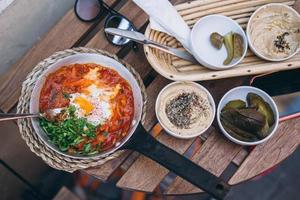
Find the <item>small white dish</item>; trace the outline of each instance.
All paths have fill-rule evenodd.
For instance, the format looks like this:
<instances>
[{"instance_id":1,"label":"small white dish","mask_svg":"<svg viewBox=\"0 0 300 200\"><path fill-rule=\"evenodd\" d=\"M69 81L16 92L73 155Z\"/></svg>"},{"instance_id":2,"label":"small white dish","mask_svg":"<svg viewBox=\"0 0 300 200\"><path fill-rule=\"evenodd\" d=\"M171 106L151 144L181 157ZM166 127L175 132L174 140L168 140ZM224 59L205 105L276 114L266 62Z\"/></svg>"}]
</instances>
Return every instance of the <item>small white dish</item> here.
<instances>
[{"instance_id":1,"label":"small white dish","mask_svg":"<svg viewBox=\"0 0 300 200\"><path fill-rule=\"evenodd\" d=\"M220 128L223 133L228 139L237 144L249 146L261 144L271 138L275 133L277 129L279 121L279 113L276 105L272 98L265 92L257 88L249 86L241 86L232 89L225 94L220 101L217 110L217 121ZM221 111L226 104L230 101L239 99L245 101L246 103L246 98L248 93L252 92L258 95L264 99L270 106L273 112L275 117L275 121L273 125L270 127L271 131L268 136L261 140L252 142L247 142L239 140L233 137L224 129L222 124L220 120L220 115Z\"/></svg>"},{"instance_id":2,"label":"small white dish","mask_svg":"<svg viewBox=\"0 0 300 200\"><path fill-rule=\"evenodd\" d=\"M198 21L194 26L191 32L190 41L192 52L197 61L206 67L215 70L222 70L230 68L240 63L245 56L247 51L248 45L246 34L238 23L230 18L222 15L209 15L198 20ZM225 35L231 32L239 33L242 36L244 44L244 49L242 57L237 59L233 59L229 65L224 65L223 63L227 56L227 52L224 43L221 49L217 49L211 44L210 40L210 36L214 31L224 36Z\"/></svg>"},{"instance_id":3,"label":"small white dish","mask_svg":"<svg viewBox=\"0 0 300 200\"><path fill-rule=\"evenodd\" d=\"M256 49L256 48L252 41L251 34L251 26L255 17L260 13L266 11L268 11L268 15L271 15L270 10L275 9L277 9L284 10L293 14L299 17L299 21L300 19L300 14L295 10L291 7L287 5L280 3L271 3L260 7L252 14L248 22L246 30L249 46L251 50L252 50L254 54L263 59L269 61L277 62L287 60L294 56L299 52L300 52L300 47L293 53L286 57L282 58L271 58L264 55L263 54L263 53Z\"/></svg>"},{"instance_id":4,"label":"small white dish","mask_svg":"<svg viewBox=\"0 0 300 200\"><path fill-rule=\"evenodd\" d=\"M182 81L178 81L169 84L162 89L158 95L158 96L156 100L155 108L156 116L160 124L166 132L173 136L177 138L183 139L187 139L196 137L200 135L206 131L211 125L214 119L215 115L215 103L213 98L208 90L199 84L194 82ZM170 129L166 124L165 120L169 120L167 119L163 119L162 114L160 113L164 112L161 105L162 97L163 96L169 92L174 90L178 91L187 92L191 90L191 87L193 91L197 90L202 92L206 94L208 99L209 105L210 103L212 113L210 118L207 122L205 126L202 130L197 129L195 132L186 134L182 134L182 132L177 132L170 130Z\"/></svg>"}]
</instances>

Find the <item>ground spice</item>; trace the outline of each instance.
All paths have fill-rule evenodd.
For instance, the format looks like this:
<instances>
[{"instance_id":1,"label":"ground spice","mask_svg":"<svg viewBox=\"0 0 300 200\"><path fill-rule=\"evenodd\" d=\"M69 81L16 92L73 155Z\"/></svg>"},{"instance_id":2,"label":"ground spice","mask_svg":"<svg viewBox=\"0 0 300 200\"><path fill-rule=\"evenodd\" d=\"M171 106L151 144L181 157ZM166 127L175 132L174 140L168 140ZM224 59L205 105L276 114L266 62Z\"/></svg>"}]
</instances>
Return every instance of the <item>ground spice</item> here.
<instances>
[{"instance_id":1,"label":"ground spice","mask_svg":"<svg viewBox=\"0 0 300 200\"><path fill-rule=\"evenodd\" d=\"M199 96L194 92L190 92L192 93L182 93L177 96L169 101L166 105L165 111L167 116L171 123L178 127L179 128L183 128L187 129L194 121L194 112L195 110L200 111L201 109L203 110L199 100Z\"/></svg>"},{"instance_id":2,"label":"ground spice","mask_svg":"<svg viewBox=\"0 0 300 200\"><path fill-rule=\"evenodd\" d=\"M285 37L289 35L289 33L288 32L284 32L283 34L277 36L276 40L274 40L274 44L275 46L278 50L278 52L284 52L286 48L287 49L290 49L289 43L286 41Z\"/></svg>"}]
</instances>

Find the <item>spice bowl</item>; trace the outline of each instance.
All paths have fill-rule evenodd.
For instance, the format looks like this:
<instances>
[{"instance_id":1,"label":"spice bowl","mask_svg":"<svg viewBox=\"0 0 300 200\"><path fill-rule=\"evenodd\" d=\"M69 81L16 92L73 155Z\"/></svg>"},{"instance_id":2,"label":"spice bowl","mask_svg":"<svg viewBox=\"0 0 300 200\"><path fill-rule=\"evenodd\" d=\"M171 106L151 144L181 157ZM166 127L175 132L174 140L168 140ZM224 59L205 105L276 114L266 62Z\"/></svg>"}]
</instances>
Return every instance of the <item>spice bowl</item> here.
<instances>
[{"instance_id":1,"label":"spice bowl","mask_svg":"<svg viewBox=\"0 0 300 200\"><path fill-rule=\"evenodd\" d=\"M205 132L211 125L214 119L215 115L215 105L214 100L208 90L199 84L194 82L178 81L169 84L162 89L158 95L156 102L155 109L156 115L159 122L163 129L171 135L178 138L185 139L193 138L198 136Z\"/></svg>"},{"instance_id":2,"label":"spice bowl","mask_svg":"<svg viewBox=\"0 0 300 200\"><path fill-rule=\"evenodd\" d=\"M261 144L271 138L275 133L277 129L279 121L279 113L276 105L272 98L265 92L264 91L254 87L248 86L241 86L232 89L225 94L220 101L217 110L217 121L221 131L228 139L235 143L242 145L249 146ZM268 131L268 135L262 139L254 141L246 141L242 140L239 138L235 137L227 131L224 125L221 120L221 113L222 111L228 103L234 100L240 100L246 102L247 102L247 95L250 93L260 96L263 100L265 102L268 104L274 115L274 123L270 126Z\"/></svg>"}]
</instances>

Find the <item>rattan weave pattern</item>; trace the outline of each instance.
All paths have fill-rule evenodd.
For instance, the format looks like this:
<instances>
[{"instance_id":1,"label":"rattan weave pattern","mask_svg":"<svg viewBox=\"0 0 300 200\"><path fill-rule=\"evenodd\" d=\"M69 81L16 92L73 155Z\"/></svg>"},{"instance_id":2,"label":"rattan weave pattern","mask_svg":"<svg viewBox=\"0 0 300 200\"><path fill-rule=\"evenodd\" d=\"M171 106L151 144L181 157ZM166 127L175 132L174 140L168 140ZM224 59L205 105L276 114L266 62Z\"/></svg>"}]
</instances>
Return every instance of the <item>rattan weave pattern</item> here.
<instances>
[{"instance_id":1,"label":"rattan weave pattern","mask_svg":"<svg viewBox=\"0 0 300 200\"><path fill-rule=\"evenodd\" d=\"M225 70L211 70L199 64L194 64L188 61L176 57L146 45L144 45L145 56L153 68L161 75L168 79L179 81L195 81L214 80L218 79L267 73L284 70L300 68L300 55L299 53L292 58L288 60L280 62L271 62L263 60L254 55L252 51L249 49L243 61L235 67ZM238 23L239 23L242 28L246 29L250 17L255 10L261 6L271 3L281 3L292 7L295 3L295 0L214 0L196 0L175 6L178 12L183 18L187 24L191 27L202 17L213 14L218 14L230 17ZM163 32L160 32L153 29L152 30L149 24L144 34L147 38L158 43L183 50L182 45L173 37Z\"/></svg>"}]
</instances>

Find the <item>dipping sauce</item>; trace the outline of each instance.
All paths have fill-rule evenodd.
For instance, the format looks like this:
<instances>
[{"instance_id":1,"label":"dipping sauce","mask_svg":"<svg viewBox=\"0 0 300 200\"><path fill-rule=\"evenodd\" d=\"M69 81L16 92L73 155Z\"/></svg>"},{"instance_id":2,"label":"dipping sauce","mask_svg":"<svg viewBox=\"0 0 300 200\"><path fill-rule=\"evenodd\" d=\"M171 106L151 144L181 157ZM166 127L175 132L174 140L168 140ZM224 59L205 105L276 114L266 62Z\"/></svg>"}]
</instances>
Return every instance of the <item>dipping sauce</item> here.
<instances>
[{"instance_id":1,"label":"dipping sauce","mask_svg":"<svg viewBox=\"0 0 300 200\"><path fill-rule=\"evenodd\" d=\"M271 4L262 8L255 13L249 23L248 31L250 35L250 39L252 44L257 51L265 57L271 59L282 59L287 57L295 53L300 46L300 18L298 14L291 9L282 5L278 4Z\"/></svg>"},{"instance_id":2,"label":"dipping sauce","mask_svg":"<svg viewBox=\"0 0 300 200\"><path fill-rule=\"evenodd\" d=\"M206 129L210 126L214 116L213 107L209 99L206 91L201 89L196 83L190 82L176 82L166 87L160 94L158 98L156 108L157 116L163 127L164 127L174 134L177 134L183 137L187 136L191 136L201 132Z\"/></svg>"}]
</instances>

